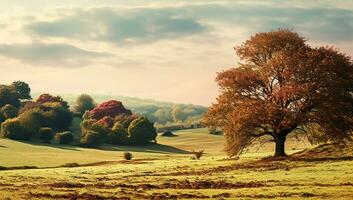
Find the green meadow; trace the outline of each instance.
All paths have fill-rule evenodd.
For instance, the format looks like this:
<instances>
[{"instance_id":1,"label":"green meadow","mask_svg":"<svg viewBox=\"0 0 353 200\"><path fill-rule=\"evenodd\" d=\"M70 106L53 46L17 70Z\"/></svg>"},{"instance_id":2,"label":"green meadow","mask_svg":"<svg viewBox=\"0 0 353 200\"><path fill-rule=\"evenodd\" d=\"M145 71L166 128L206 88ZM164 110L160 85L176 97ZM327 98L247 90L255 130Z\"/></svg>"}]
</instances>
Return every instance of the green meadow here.
<instances>
[{"instance_id":1,"label":"green meadow","mask_svg":"<svg viewBox=\"0 0 353 200\"><path fill-rule=\"evenodd\" d=\"M269 157L273 152L273 144L265 141L252 147L239 158L229 159L222 150L224 141L223 136L209 134L206 129L189 129L175 132L175 136L169 137L158 136L158 144L152 144L138 147L132 146L104 145L98 149L83 148L74 146L15 141L4 139L0 140L0 199L204 199L208 198L215 199L301 199L305 198L316 199L351 199L353 195L353 157L351 149L339 149L326 145L317 147L311 146L305 141L298 141L293 138L289 139L286 151L293 156L284 160ZM204 150L205 153L199 160L195 159L192 151ZM124 160L123 154L126 150L133 154L133 159L129 161Z\"/></svg>"}]
</instances>

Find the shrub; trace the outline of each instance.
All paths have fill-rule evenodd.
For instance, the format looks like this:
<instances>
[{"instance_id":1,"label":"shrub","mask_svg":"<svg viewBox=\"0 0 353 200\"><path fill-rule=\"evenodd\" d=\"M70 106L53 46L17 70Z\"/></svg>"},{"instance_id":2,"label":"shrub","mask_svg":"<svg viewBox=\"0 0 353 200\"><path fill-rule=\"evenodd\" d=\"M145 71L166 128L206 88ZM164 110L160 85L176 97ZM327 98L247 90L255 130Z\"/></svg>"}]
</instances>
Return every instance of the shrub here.
<instances>
[{"instance_id":1,"label":"shrub","mask_svg":"<svg viewBox=\"0 0 353 200\"><path fill-rule=\"evenodd\" d=\"M50 127L54 129L63 130L67 130L70 125L72 124L73 116L71 112L68 108L68 107L64 106L59 102L46 102L39 107L42 111L43 119L41 122L43 126Z\"/></svg>"},{"instance_id":2,"label":"shrub","mask_svg":"<svg viewBox=\"0 0 353 200\"><path fill-rule=\"evenodd\" d=\"M96 105L94 101L90 95L85 94L81 94L76 100L75 105L73 110L81 116L87 111L93 110Z\"/></svg>"},{"instance_id":3,"label":"shrub","mask_svg":"<svg viewBox=\"0 0 353 200\"><path fill-rule=\"evenodd\" d=\"M199 160L204 154L204 150L196 151L193 150L193 154L195 155L195 158Z\"/></svg>"},{"instance_id":4,"label":"shrub","mask_svg":"<svg viewBox=\"0 0 353 200\"><path fill-rule=\"evenodd\" d=\"M128 141L128 135L127 131L121 124L117 123L116 123L113 128L113 129L108 135L107 139L107 143L114 144L126 144Z\"/></svg>"},{"instance_id":5,"label":"shrub","mask_svg":"<svg viewBox=\"0 0 353 200\"><path fill-rule=\"evenodd\" d=\"M132 160L133 156L132 153L128 152L124 152L123 156L125 160Z\"/></svg>"},{"instance_id":6,"label":"shrub","mask_svg":"<svg viewBox=\"0 0 353 200\"><path fill-rule=\"evenodd\" d=\"M50 140L52 140L54 136L52 129L49 127L43 127L39 129L39 139L43 141L44 142L50 142Z\"/></svg>"},{"instance_id":7,"label":"shrub","mask_svg":"<svg viewBox=\"0 0 353 200\"><path fill-rule=\"evenodd\" d=\"M155 142L157 134L156 131L156 130L152 123L148 121L148 119L144 117L141 117L132 121L128 129L128 131L130 138L130 142L140 144L147 143L154 140Z\"/></svg>"},{"instance_id":8,"label":"shrub","mask_svg":"<svg viewBox=\"0 0 353 200\"><path fill-rule=\"evenodd\" d=\"M64 131L66 132L58 133L56 134L55 139L61 144L69 144L73 142L74 141L74 137L72 133L73 132L68 131Z\"/></svg>"},{"instance_id":9,"label":"shrub","mask_svg":"<svg viewBox=\"0 0 353 200\"><path fill-rule=\"evenodd\" d=\"M43 117L39 109L29 109L19 115L18 118L21 123L26 131L26 134L30 135L31 137L35 137L37 134L41 126L40 120L41 121Z\"/></svg>"},{"instance_id":10,"label":"shrub","mask_svg":"<svg viewBox=\"0 0 353 200\"><path fill-rule=\"evenodd\" d=\"M17 117L18 113L18 109L12 105L8 104L7 104L1 108L1 111L3 115L4 115L6 119L13 118Z\"/></svg>"},{"instance_id":11,"label":"shrub","mask_svg":"<svg viewBox=\"0 0 353 200\"><path fill-rule=\"evenodd\" d=\"M101 133L100 133L96 131L88 130L88 131L83 133L81 137L80 142L82 146L91 147L96 147L102 144L104 140L104 138Z\"/></svg>"},{"instance_id":12,"label":"shrub","mask_svg":"<svg viewBox=\"0 0 353 200\"><path fill-rule=\"evenodd\" d=\"M98 120L106 116L114 117L120 115L132 115L131 111L126 109L120 101L112 100L100 104L92 110L89 113L90 117Z\"/></svg>"},{"instance_id":13,"label":"shrub","mask_svg":"<svg viewBox=\"0 0 353 200\"><path fill-rule=\"evenodd\" d=\"M8 119L4 122L1 125L1 135L4 137L15 140L27 140L31 138L26 134L23 126L19 120L16 118L12 118L14 119Z\"/></svg>"}]
</instances>

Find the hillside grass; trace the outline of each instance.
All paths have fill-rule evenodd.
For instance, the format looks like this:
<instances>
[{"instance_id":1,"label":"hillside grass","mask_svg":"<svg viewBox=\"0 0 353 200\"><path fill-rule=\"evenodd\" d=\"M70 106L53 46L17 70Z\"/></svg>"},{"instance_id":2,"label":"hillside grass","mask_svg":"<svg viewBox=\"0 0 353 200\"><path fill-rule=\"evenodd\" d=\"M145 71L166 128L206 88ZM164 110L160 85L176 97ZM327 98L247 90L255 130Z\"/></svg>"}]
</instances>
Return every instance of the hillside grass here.
<instances>
[{"instance_id":1,"label":"hillside grass","mask_svg":"<svg viewBox=\"0 0 353 200\"><path fill-rule=\"evenodd\" d=\"M353 199L353 149L339 150L331 145L326 145L313 148L304 142L298 142L291 138L287 143L287 153L295 153L288 159L273 159L265 156L273 154L273 143L265 143L259 149L256 145L238 159L228 159L222 150L224 138L220 136L207 134L206 129L189 130L177 131L173 137L158 137L159 145L152 145L136 147L130 146L115 146L107 145L99 149L88 149L76 147L59 145L44 145L6 140L0 140L0 166L23 166L52 167L72 163L66 167L35 169L5 170L0 171L0 199L149 199L270 199ZM194 160L189 152L193 150L205 150L205 155L199 160ZM123 151L131 151L135 158L131 161L124 161L123 156Z\"/></svg>"},{"instance_id":2,"label":"hillside grass","mask_svg":"<svg viewBox=\"0 0 353 200\"><path fill-rule=\"evenodd\" d=\"M175 131L175 136L169 137L157 136L158 145L153 144L138 146L104 145L97 149L66 145L60 145L55 143L49 144L37 142L17 141L5 139L0 139L0 166L7 167L25 166L48 167L53 167L72 163L85 164L106 161L119 161L122 157L122 153L126 151L132 152L137 159L173 157L190 157L193 150L198 151L203 149L206 155L216 155L225 158L227 158L223 151L224 137L220 135L210 135L204 127L200 129L192 129ZM254 146L245 154L241 157L258 157L267 156L272 154L274 144L270 143L266 143L259 148L259 146ZM287 146L287 152L292 153L305 148L308 144L295 141L296 140L289 140Z\"/></svg>"}]
</instances>

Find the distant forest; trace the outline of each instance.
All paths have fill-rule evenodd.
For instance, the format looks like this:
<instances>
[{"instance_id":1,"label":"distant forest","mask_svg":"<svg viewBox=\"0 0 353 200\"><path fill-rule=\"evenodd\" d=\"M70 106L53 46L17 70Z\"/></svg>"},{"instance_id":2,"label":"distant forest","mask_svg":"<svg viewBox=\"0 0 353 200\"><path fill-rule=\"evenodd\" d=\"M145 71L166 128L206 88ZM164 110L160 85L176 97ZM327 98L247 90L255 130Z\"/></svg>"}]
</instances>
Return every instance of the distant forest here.
<instances>
[{"instance_id":1,"label":"distant forest","mask_svg":"<svg viewBox=\"0 0 353 200\"><path fill-rule=\"evenodd\" d=\"M160 131L169 130L175 130L189 128L195 128L202 127L201 122L203 116L207 110L207 108L203 106L198 105L186 104L180 104L168 102L162 102L151 99L144 99L140 98L123 96L115 95L91 95L91 96L97 104L108 100L115 99L123 102L124 106L129 109L133 112L147 117L150 121L155 123L155 127ZM58 94L69 103L71 108L75 103L75 101L79 95L77 94ZM34 99L41 94L38 93L33 93Z\"/></svg>"}]
</instances>

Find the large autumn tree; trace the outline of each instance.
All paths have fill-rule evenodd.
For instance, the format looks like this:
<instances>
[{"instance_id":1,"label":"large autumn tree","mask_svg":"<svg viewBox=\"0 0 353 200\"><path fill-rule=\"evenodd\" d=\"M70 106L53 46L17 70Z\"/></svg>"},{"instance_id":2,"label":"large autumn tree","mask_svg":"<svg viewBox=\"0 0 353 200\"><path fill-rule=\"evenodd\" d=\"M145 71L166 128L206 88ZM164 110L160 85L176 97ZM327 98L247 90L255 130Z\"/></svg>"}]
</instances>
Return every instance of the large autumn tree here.
<instances>
[{"instance_id":1,"label":"large autumn tree","mask_svg":"<svg viewBox=\"0 0 353 200\"><path fill-rule=\"evenodd\" d=\"M234 48L236 52L242 62L236 67L218 73L216 80L220 89L220 94L216 102L209 109L204 120L207 125L220 128L224 131L226 139L226 150L229 155L233 156L241 152L260 137L267 135L272 137L275 144L275 156L285 156L285 142L288 135L303 132L313 141L320 141L338 143L352 139L352 133L353 125L352 121L353 113L353 66L351 58L331 47L312 47L307 44L305 39L294 32L289 30L277 30L279 31L264 32L256 34L240 46Z\"/></svg>"}]
</instances>

